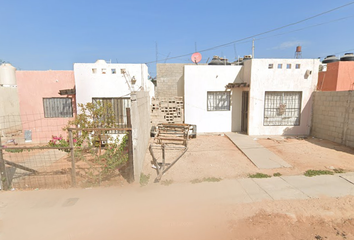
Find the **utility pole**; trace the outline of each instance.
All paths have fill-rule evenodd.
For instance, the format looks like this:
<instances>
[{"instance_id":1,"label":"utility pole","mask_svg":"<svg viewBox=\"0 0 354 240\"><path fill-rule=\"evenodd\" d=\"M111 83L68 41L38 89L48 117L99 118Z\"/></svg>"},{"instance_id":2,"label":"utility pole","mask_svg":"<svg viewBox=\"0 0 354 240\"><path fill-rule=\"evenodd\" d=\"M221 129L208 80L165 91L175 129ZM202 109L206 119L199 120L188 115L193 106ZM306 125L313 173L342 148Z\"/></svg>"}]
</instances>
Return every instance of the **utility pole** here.
<instances>
[{"instance_id":1,"label":"utility pole","mask_svg":"<svg viewBox=\"0 0 354 240\"><path fill-rule=\"evenodd\" d=\"M252 46L252 58L256 57L254 55L254 50L255 48L254 43L255 39L253 37Z\"/></svg>"},{"instance_id":2,"label":"utility pole","mask_svg":"<svg viewBox=\"0 0 354 240\"><path fill-rule=\"evenodd\" d=\"M156 65L158 62L158 47L157 42L155 42L156 46Z\"/></svg>"}]
</instances>

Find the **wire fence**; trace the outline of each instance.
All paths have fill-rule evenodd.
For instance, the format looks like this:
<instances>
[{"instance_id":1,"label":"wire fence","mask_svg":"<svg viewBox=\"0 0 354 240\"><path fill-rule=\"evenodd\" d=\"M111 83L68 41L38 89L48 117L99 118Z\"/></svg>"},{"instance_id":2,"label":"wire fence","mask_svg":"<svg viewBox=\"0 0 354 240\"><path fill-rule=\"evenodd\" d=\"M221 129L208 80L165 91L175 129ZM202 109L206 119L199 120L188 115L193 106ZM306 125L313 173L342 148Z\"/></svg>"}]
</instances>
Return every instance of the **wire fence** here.
<instances>
[{"instance_id":1,"label":"wire fence","mask_svg":"<svg viewBox=\"0 0 354 240\"><path fill-rule=\"evenodd\" d=\"M104 185L116 185L125 182L129 182L133 179L131 127L121 128L94 128L90 129L76 128L70 128L65 131L62 129L66 124L64 120L57 121L52 127L45 119L36 119L34 114L31 122L21 120L26 118L29 119L29 115L24 117L12 116L0 117L0 186L2 190L19 189L59 188L80 187L86 187ZM31 128L35 130L36 135L32 135L31 142L22 127L34 123ZM78 140L83 134L87 134L84 140L79 142ZM128 125L130 126L130 116Z\"/></svg>"}]
</instances>

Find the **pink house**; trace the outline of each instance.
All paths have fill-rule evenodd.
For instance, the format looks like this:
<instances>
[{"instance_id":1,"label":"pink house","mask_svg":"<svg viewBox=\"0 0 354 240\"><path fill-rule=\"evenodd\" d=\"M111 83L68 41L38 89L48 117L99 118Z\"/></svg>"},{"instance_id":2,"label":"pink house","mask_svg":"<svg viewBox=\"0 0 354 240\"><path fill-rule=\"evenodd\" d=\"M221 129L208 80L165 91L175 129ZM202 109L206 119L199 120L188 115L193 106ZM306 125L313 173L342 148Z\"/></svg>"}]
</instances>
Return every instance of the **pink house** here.
<instances>
[{"instance_id":1,"label":"pink house","mask_svg":"<svg viewBox=\"0 0 354 240\"><path fill-rule=\"evenodd\" d=\"M338 62L327 63L327 70L319 72L317 90L322 91L343 91L354 90L354 61L336 61Z\"/></svg>"},{"instance_id":2,"label":"pink house","mask_svg":"<svg viewBox=\"0 0 354 240\"><path fill-rule=\"evenodd\" d=\"M66 126L69 120L72 120L76 113L75 90L75 81L73 71L50 71L16 71L16 76L19 96L20 110L22 125L22 129L24 133L26 141L31 141L35 143L46 143L51 139L52 135L65 135L65 132L61 129Z\"/></svg>"}]
</instances>

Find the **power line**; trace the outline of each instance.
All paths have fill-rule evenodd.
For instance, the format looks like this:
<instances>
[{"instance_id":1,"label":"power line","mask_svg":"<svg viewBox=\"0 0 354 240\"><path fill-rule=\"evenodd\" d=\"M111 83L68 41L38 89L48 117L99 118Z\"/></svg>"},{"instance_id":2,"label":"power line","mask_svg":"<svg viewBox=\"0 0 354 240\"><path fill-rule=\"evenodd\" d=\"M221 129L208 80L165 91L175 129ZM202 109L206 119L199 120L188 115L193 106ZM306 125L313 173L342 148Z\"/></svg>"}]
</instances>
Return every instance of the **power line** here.
<instances>
[{"instance_id":1,"label":"power line","mask_svg":"<svg viewBox=\"0 0 354 240\"><path fill-rule=\"evenodd\" d=\"M198 51L200 52L204 52L212 50L218 48L226 46L232 44L242 41L259 36L285 28L301 23L320 16L324 15L337 10L348 6L354 4L354 1L348 3L332 9L326 11L315 15L296 22L292 23L273 29L257 34L247 37L230 42L202 50ZM185 54L173 57L167 58L164 60L169 60L184 57L190 55L194 53L187 53L189 54ZM157 62L157 60L155 61L148 62L145 64Z\"/></svg>"}]
</instances>

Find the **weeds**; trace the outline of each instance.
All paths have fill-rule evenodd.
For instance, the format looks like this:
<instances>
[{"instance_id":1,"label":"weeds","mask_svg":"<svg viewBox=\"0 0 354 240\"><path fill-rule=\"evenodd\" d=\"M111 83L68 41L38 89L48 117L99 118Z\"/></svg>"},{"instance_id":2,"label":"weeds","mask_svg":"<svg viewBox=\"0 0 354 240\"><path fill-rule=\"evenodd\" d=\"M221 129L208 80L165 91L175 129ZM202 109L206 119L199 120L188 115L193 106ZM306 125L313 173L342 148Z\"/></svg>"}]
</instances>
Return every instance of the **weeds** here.
<instances>
[{"instance_id":1,"label":"weeds","mask_svg":"<svg viewBox=\"0 0 354 240\"><path fill-rule=\"evenodd\" d=\"M140 186L146 186L149 182L150 178L150 174L146 175L143 173L141 173L140 178Z\"/></svg>"},{"instance_id":2,"label":"weeds","mask_svg":"<svg viewBox=\"0 0 354 240\"><path fill-rule=\"evenodd\" d=\"M273 174L274 177L278 177L282 176L282 174L278 172L277 172Z\"/></svg>"},{"instance_id":3,"label":"weeds","mask_svg":"<svg viewBox=\"0 0 354 240\"><path fill-rule=\"evenodd\" d=\"M5 149L6 152L13 153L19 153L23 152L23 149Z\"/></svg>"},{"instance_id":4,"label":"weeds","mask_svg":"<svg viewBox=\"0 0 354 240\"><path fill-rule=\"evenodd\" d=\"M173 182L172 178L171 180L164 180L160 182L162 184L160 185L168 186L172 184Z\"/></svg>"},{"instance_id":5,"label":"weeds","mask_svg":"<svg viewBox=\"0 0 354 240\"><path fill-rule=\"evenodd\" d=\"M345 173L345 170L341 168L337 168L339 169L333 169L334 173Z\"/></svg>"},{"instance_id":6,"label":"weeds","mask_svg":"<svg viewBox=\"0 0 354 240\"><path fill-rule=\"evenodd\" d=\"M213 177L206 177L208 178L199 179L195 179L191 180L191 183L194 184L204 182L219 182L223 179L219 178Z\"/></svg>"},{"instance_id":7,"label":"weeds","mask_svg":"<svg viewBox=\"0 0 354 240\"><path fill-rule=\"evenodd\" d=\"M204 181L200 179L194 179L190 181L192 184L200 183Z\"/></svg>"},{"instance_id":8,"label":"weeds","mask_svg":"<svg viewBox=\"0 0 354 240\"><path fill-rule=\"evenodd\" d=\"M270 178L271 176L267 174L259 173L255 173L257 174L249 174L248 177L251 178Z\"/></svg>"},{"instance_id":9,"label":"weeds","mask_svg":"<svg viewBox=\"0 0 354 240\"><path fill-rule=\"evenodd\" d=\"M332 171L328 170L308 170L303 174L308 177L309 177L321 175L333 175L334 173Z\"/></svg>"}]
</instances>

